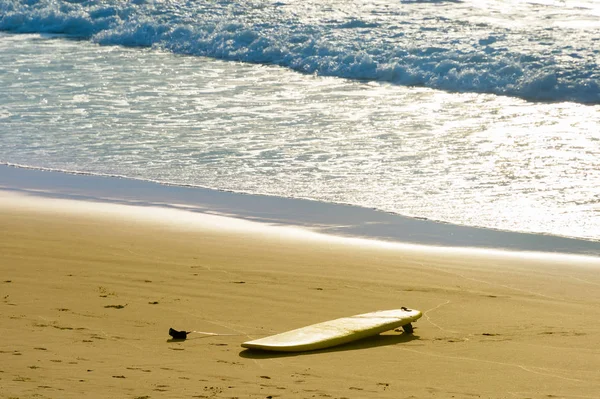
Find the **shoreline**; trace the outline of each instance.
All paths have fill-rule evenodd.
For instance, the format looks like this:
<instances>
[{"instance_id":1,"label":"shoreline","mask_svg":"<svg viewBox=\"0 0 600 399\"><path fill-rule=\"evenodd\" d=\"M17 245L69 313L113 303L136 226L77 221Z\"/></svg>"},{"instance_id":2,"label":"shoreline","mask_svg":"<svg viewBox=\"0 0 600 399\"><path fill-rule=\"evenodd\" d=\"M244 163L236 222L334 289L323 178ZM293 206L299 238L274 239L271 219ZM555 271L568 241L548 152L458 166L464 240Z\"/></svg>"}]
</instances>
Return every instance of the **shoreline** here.
<instances>
[{"instance_id":1,"label":"shoreline","mask_svg":"<svg viewBox=\"0 0 600 399\"><path fill-rule=\"evenodd\" d=\"M0 203L0 253L1 289L0 397L118 397L133 398L200 397L228 398L325 397L345 398L452 397L458 398L555 397L569 398L594 397L600 387L599 259L550 254L531 258L520 252L505 253L464 249L370 245L373 241L334 240L305 230L169 209L8 195ZM391 332L327 350L295 354L278 354L248 351L240 347L241 342L330 319L405 306L424 312L412 336ZM168 339L168 328L199 331L183 342Z\"/></svg>"},{"instance_id":2,"label":"shoreline","mask_svg":"<svg viewBox=\"0 0 600 399\"><path fill-rule=\"evenodd\" d=\"M33 169L13 166L0 165L0 190L37 196L43 198L66 199L182 210L190 212L219 215L274 225L298 227L321 233L337 236L370 239L380 241L433 246L493 249L498 250L576 254L587 256L600 256L600 241L595 241L542 234L524 233L463 226L403 216L351 205L324 203L318 201L236 193L197 187L176 186L126 178L102 176Z\"/></svg>"}]
</instances>

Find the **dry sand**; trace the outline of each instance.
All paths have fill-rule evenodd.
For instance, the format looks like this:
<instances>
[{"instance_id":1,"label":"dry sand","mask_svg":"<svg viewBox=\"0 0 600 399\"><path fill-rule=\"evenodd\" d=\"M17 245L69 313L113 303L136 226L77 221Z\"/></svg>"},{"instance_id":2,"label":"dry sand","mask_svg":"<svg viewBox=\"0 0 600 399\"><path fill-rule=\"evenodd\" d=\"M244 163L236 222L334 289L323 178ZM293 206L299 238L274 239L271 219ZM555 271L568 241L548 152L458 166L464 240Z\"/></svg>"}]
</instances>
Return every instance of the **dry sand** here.
<instances>
[{"instance_id":1,"label":"dry sand","mask_svg":"<svg viewBox=\"0 0 600 399\"><path fill-rule=\"evenodd\" d=\"M219 217L187 224L187 214L154 214L148 220L122 205L98 207L81 203L4 199L0 203L0 398L324 398L599 398L600 390L600 260L554 256L532 256L372 245L356 240L326 240L269 227L246 225L222 228ZM243 341L334 318L403 306L419 309L424 313L412 337L393 332L329 350L291 355L250 352L239 347ZM192 333L185 342L169 342L168 327L220 334L215 336Z\"/></svg>"}]
</instances>

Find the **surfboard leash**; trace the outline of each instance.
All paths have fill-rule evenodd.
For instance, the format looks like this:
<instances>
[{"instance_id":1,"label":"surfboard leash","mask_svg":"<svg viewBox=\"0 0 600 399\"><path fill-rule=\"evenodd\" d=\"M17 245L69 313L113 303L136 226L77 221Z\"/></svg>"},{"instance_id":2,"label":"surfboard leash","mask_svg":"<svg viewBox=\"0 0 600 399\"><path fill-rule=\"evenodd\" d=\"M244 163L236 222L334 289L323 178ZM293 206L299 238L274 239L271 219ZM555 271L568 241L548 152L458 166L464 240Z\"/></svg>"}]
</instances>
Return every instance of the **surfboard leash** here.
<instances>
[{"instance_id":1,"label":"surfboard leash","mask_svg":"<svg viewBox=\"0 0 600 399\"><path fill-rule=\"evenodd\" d=\"M193 333L201 334L207 336L246 336L246 334L224 334L208 332L198 331L193 330L191 331L179 331L172 328L169 329L169 334L173 339L178 340L183 340L187 339L187 335Z\"/></svg>"}]
</instances>

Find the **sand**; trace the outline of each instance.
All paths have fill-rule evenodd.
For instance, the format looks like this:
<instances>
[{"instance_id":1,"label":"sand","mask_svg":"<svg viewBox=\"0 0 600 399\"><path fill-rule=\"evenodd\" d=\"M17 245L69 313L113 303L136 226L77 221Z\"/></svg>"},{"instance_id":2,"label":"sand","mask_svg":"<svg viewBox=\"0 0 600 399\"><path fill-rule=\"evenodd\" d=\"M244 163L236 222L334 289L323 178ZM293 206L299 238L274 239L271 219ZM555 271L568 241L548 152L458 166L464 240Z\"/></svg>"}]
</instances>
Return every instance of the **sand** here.
<instances>
[{"instance_id":1,"label":"sand","mask_svg":"<svg viewBox=\"0 0 600 399\"><path fill-rule=\"evenodd\" d=\"M150 181L94 175L65 173L57 171L0 165L0 190L42 196L48 199L67 199L108 202L146 207L159 206L163 208L202 212L229 216L238 219L306 228L323 233L415 244L454 247L501 248L505 250L531 251L576 254L600 257L600 242L552 235L498 230L460 225L421 218L409 217L353 205L329 203L297 198L286 198L264 195L237 193L199 187L165 185Z\"/></svg>"},{"instance_id":2,"label":"sand","mask_svg":"<svg viewBox=\"0 0 600 399\"><path fill-rule=\"evenodd\" d=\"M177 211L167 212L114 205L8 196L0 200L0 397L5 398L363 398L597 398L600 390L600 258L381 245L359 240L333 239L292 230L214 217L203 218ZM413 336L392 332L328 350L298 354L255 353L239 347L243 341L339 317L403 306L424 311ZM186 341L172 342L167 334L170 327L214 334L192 333Z\"/></svg>"}]
</instances>

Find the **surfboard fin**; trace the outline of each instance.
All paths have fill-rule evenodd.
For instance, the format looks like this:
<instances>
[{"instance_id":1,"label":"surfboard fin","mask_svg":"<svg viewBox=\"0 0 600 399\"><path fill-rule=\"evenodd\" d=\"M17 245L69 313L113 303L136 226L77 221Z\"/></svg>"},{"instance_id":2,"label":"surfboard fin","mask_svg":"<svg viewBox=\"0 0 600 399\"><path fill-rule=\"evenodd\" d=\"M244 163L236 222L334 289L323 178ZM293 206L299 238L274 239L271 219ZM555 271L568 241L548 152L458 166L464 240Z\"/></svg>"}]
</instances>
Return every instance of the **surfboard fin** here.
<instances>
[{"instance_id":1,"label":"surfboard fin","mask_svg":"<svg viewBox=\"0 0 600 399\"><path fill-rule=\"evenodd\" d=\"M409 323L403 326L402 327L405 333L410 334L412 334L414 332L414 328L411 323Z\"/></svg>"}]
</instances>

